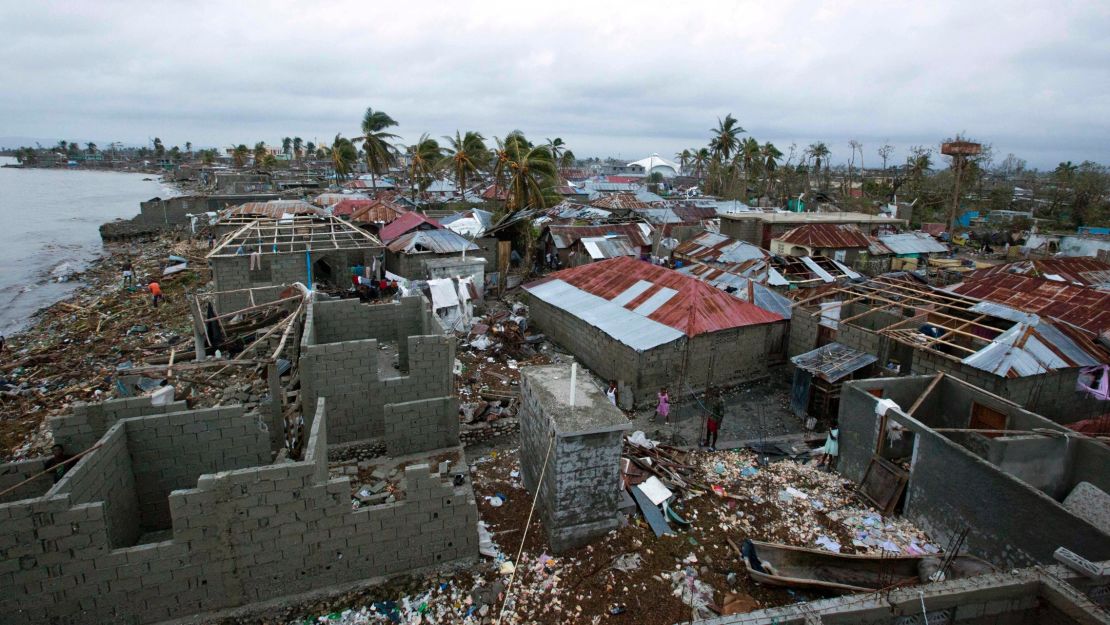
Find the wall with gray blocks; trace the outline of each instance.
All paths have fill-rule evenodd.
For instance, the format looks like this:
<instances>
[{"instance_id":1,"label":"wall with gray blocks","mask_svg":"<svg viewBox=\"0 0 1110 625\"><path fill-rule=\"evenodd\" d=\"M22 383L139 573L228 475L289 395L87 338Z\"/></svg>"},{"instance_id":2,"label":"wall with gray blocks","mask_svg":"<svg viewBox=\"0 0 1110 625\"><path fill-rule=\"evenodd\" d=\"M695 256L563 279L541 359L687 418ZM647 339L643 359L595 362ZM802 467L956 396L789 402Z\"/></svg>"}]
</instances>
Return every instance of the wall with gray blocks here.
<instances>
[{"instance_id":1,"label":"wall with gray blocks","mask_svg":"<svg viewBox=\"0 0 1110 625\"><path fill-rule=\"evenodd\" d=\"M634 350L572 314L533 297L528 297L530 319L534 325L557 343L568 350L592 371L607 380L617 380L621 388L629 387L636 407L654 406L660 387L668 387L673 395L683 382L683 377L692 385L728 386L767 376L769 355L788 329L788 322L754 325L724 330L691 338L684 337L642 352Z\"/></svg>"},{"instance_id":2,"label":"wall with gray blocks","mask_svg":"<svg viewBox=\"0 0 1110 625\"><path fill-rule=\"evenodd\" d=\"M617 527L620 496L620 455L627 423L599 427L583 431L568 432L560 422L561 411L559 405L536 381L544 368L529 367L522 371L520 429L520 458L523 484L533 495L538 489L537 510L547 535L549 544L555 552L564 552L587 544ZM602 397L595 405L617 411Z\"/></svg>"},{"instance_id":3,"label":"wall with gray blocks","mask_svg":"<svg viewBox=\"0 0 1110 625\"><path fill-rule=\"evenodd\" d=\"M457 397L438 397L436 398L399 403L386 404L383 409L384 423L384 440L387 452L393 456L404 455L455 446L459 444L459 418Z\"/></svg>"},{"instance_id":4,"label":"wall with gray blocks","mask_svg":"<svg viewBox=\"0 0 1110 625\"><path fill-rule=\"evenodd\" d=\"M138 397L117 399L96 403L74 402L70 414L48 418L48 422L56 443L62 444L68 454L73 455L91 447L109 428L121 419L182 411L187 407L184 401L177 401L161 406L152 405L150 397Z\"/></svg>"},{"instance_id":5,"label":"wall with gray blocks","mask_svg":"<svg viewBox=\"0 0 1110 625\"><path fill-rule=\"evenodd\" d=\"M967 546L970 552L1003 567L1027 566L1052 561L1052 552L1061 545L1090 559L1110 559L1110 536L1064 508L1056 499L998 467L952 439L934 431L919 420L891 411L887 415L913 433L912 459L903 514L928 532L933 539L943 545L968 526ZM841 438L839 471L849 479L860 482L878 442L879 421L873 408L877 399L866 390L882 388L885 396L894 399L905 411L934 378L926 376L854 381L843 385L839 416ZM967 414L957 395L940 397L921 418L933 420L932 414L956 413ZM1092 441L1075 440L1072 446L1102 446ZM1082 473L1094 471L1089 457L1085 457ZM990 403L991 398L980 392L981 403ZM942 381L940 388L947 384L965 387L954 381ZM1107 459L1103 456L1101 472L1105 476ZM1016 406L1009 405L1010 411L1025 412ZM1042 419L1043 425L1052 429L1053 423Z\"/></svg>"},{"instance_id":6,"label":"wall with gray blocks","mask_svg":"<svg viewBox=\"0 0 1110 625\"><path fill-rule=\"evenodd\" d=\"M213 275L214 287L217 292L217 306L221 312L229 312L247 307L251 304L247 292L227 292L251 288L288 284L299 282L308 285L308 273L305 252L290 252L268 253L264 244L260 269L250 270L249 248L248 254L208 259ZM350 268L358 264L368 265L382 248L373 247L364 249L321 251L312 253L313 264L323 259L333 270L332 283L341 288L351 287ZM255 303L263 303L256 294Z\"/></svg>"},{"instance_id":7,"label":"wall with gray blocks","mask_svg":"<svg viewBox=\"0 0 1110 625\"><path fill-rule=\"evenodd\" d=\"M408 297L389 304L362 304L355 300L325 300L317 296L310 306L306 318L300 363L301 383L304 405L311 405L320 397L328 400L333 445L386 436L387 432L384 406L450 397L453 391L454 340L444 335L442 325L427 311L422 297ZM397 341L401 371L379 371L379 340ZM437 422L453 428L448 432L439 432L432 439L439 440L454 431L450 445L457 444L458 423L447 424L441 412L429 416L426 425ZM432 401L428 406L440 411L443 405ZM396 439L402 447L411 446Z\"/></svg>"},{"instance_id":8,"label":"wall with gray blocks","mask_svg":"<svg viewBox=\"0 0 1110 625\"><path fill-rule=\"evenodd\" d=\"M37 497L42 495L53 486L53 478L50 474L33 477L44 471L47 457L40 457L22 461L4 464L0 464L0 491L10 491L0 497L0 503Z\"/></svg>"},{"instance_id":9,"label":"wall with gray blocks","mask_svg":"<svg viewBox=\"0 0 1110 625\"><path fill-rule=\"evenodd\" d=\"M79 462L62 481L40 498L0 504L0 623L148 623L277 598L292 591L298 593L477 556L476 507L470 484L457 487L426 464L406 467L407 497L399 502L351 510L348 478L328 479L326 462L327 430L324 402L318 403L304 460L201 475L193 488L172 491L168 498L173 537L165 541L131 546L138 529L137 499L128 450L129 420L116 424L102 440L105 445ZM135 432L159 426L144 422ZM151 421L167 421L173 416L150 417Z\"/></svg>"}]
</instances>

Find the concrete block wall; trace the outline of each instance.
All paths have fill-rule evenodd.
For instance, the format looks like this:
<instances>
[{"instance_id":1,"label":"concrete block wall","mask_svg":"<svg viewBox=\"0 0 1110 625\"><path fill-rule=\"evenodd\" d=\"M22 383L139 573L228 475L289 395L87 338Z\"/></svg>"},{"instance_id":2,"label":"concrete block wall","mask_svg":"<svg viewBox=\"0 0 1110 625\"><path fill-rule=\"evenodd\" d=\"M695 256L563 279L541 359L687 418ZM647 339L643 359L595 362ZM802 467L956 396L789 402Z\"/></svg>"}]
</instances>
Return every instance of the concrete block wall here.
<instances>
[{"instance_id":1,"label":"concrete block wall","mask_svg":"<svg viewBox=\"0 0 1110 625\"><path fill-rule=\"evenodd\" d=\"M169 498L174 538L160 542L120 548L107 534L116 521L109 516L117 492L127 489L96 477L115 463L127 463L126 421L117 425L104 439L108 443L85 459L65 479L72 481L37 499L0 505L0 621L18 623L151 623L410 570L477 556L476 507L470 484L457 487L426 464L406 467L406 500L351 511L348 479L327 479L327 419L319 403L304 461L240 469L199 476L195 488L174 491Z\"/></svg>"},{"instance_id":2,"label":"concrete block wall","mask_svg":"<svg viewBox=\"0 0 1110 625\"><path fill-rule=\"evenodd\" d=\"M913 432L914 448L903 514L928 532L935 541L944 544L966 527L970 528L967 544L970 552L1004 567L1026 566L1051 561L1054 549L1064 546L1090 559L1110 559L1110 536L1067 510L1058 502L1039 490L1000 469L954 441L935 432L917 420L891 411L887 416ZM839 417L841 436L839 471L853 481L860 481L878 441L878 420L874 413L875 397L866 391L871 388L884 388L884 394L908 409L909 395L917 396L931 380L924 376L850 382L843 387Z\"/></svg>"},{"instance_id":3,"label":"concrete block wall","mask_svg":"<svg viewBox=\"0 0 1110 625\"><path fill-rule=\"evenodd\" d=\"M619 465L624 433L629 427L626 419L597 388L585 379L586 372L581 372L575 403L572 407L561 389L569 389L570 366L554 365L539 367L527 367L522 370L521 397L521 466L524 485L532 493L539 491L537 509L552 549L561 552L585 545L616 527L620 492Z\"/></svg>"},{"instance_id":4,"label":"concrete block wall","mask_svg":"<svg viewBox=\"0 0 1110 625\"><path fill-rule=\"evenodd\" d=\"M308 285L308 274L305 251L291 252L280 251L274 254L264 243L261 261L262 269L251 270L249 254L208 259L212 270L215 290L221 293L217 297L217 306L222 311L232 311L245 308L251 304L247 292L226 293L230 291L299 282ZM312 252L313 263L322 260L335 269L331 281L342 289L351 285L349 269L357 264L368 264L381 248ZM255 303L262 303L256 294ZM236 250L226 250L229 254Z\"/></svg>"},{"instance_id":5,"label":"concrete block wall","mask_svg":"<svg viewBox=\"0 0 1110 625\"><path fill-rule=\"evenodd\" d=\"M301 382L305 405L312 405L319 398L328 398L333 443L346 443L384 436L386 432L384 409L385 403L396 404L452 396L453 389L454 340L444 335L441 324L425 311L423 297L410 297L391 304L363 305L354 300L315 300L308 310L300 360ZM379 370L378 339L397 339L402 373ZM430 423L438 419L432 414Z\"/></svg>"},{"instance_id":6,"label":"concrete block wall","mask_svg":"<svg viewBox=\"0 0 1110 625\"><path fill-rule=\"evenodd\" d=\"M67 453L72 455L89 448L113 425L121 419L166 413L184 410L186 406L184 401L177 401L161 406L152 405L149 397L115 399L97 403L75 402L70 414L48 418L48 422L56 443L63 445Z\"/></svg>"},{"instance_id":7,"label":"concrete block wall","mask_svg":"<svg viewBox=\"0 0 1110 625\"><path fill-rule=\"evenodd\" d=\"M401 403L392 403L383 405L384 438L387 454L394 456L404 455L455 446L459 444L459 430L458 399L453 397L440 397Z\"/></svg>"},{"instance_id":8,"label":"concrete block wall","mask_svg":"<svg viewBox=\"0 0 1110 625\"><path fill-rule=\"evenodd\" d=\"M484 285L484 280L487 264L484 258L468 252L466 258L462 258L461 255L435 259L426 259L424 263L426 276L433 279L441 278L468 277L472 278L476 287L480 293Z\"/></svg>"},{"instance_id":9,"label":"concrete block wall","mask_svg":"<svg viewBox=\"0 0 1110 625\"><path fill-rule=\"evenodd\" d=\"M788 358L809 352L817 347L817 339L819 324L819 316L811 313L801 308L795 308L791 317L787 354Z\"/></svg>"},{"instance_id":10,"label":"concrete block wall","mask_svg":"<svg viewBox=\"0 0 1110 625\"><path fill-rule=\"evenodd\" d=\"M46 456L32 459L10 463L0 464L0 491L5 491L19 484L23 484L0 497L0 503L30 498L39 497L53 486L53 478L49 475L42 475L32 480L26 481L45 470Z\"/></svg>"},{"instance_id":11,"label":"concrete block wall","mask_svg":"<svg viewBox=\"0 0 1110 625\"><path fill-rule=\"evenodd\" d=\"M267 464L271 461L269 434L258 426L257 418L243 415L242 406L229 406L201 410L170 413L164 416L135 418L126 420L128 442L139 504L140 524L144 531L169 529L171 522L168 497L173 490L192 487L201 474L210 473Z\"/></svg>"}]
</instances>

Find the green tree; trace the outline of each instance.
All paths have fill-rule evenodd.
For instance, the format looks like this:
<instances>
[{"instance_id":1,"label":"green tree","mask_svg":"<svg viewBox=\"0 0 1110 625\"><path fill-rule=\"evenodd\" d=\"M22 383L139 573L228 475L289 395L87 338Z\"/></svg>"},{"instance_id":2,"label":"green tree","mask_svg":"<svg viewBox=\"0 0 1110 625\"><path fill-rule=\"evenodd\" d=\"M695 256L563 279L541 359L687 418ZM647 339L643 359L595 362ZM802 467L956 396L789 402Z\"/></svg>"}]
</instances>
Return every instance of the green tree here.
<instances>
[{"instance_id":1,"label":"green tree","mask_svg":"<svg viewBox=\"0 0 1110 625\"><path fill-rule=\"evenodd\" d=\"M337 183L347 179L355 163L358 159L358 154L357 149L350 139L342 137L341 134L337 134L334 139L332 145L327 150L327 156L330 158Z\"/></svg>"},{"instance_id":2,"label":"green tree","mask_svg":"<svg viewBox=\"0 0 1110 625\"><path fill-rule=\"evenodd\" d=\"M216 158L216 149L207 149L201 151L201 156L202 162L206 165L211 165L215 162Z\"/></svg>"},{"instance_id":3,"label":"green tree","mask_svg":"<svg viewBox=\"0 0 1110 625\"><path fill-rule=\"evenodd\" d=\"M361 124L362 135L355 140L361 140L364 154L375 192L377 192L376 182L378 176L388 172L389 168L396 163L396 150L390 142L400 137L385 130L398 125L396 121L383 111L375 111L369 107L365 111Z\"/></svg>"},{"instance_id":4,"label":"green tree","mask_svg":"<svg viewBox=\"0 0 1110 625\"><path fill-rule=\"evenodd\" d=\"M95 154L97 151L97 145L91 141L86 144L86 152L89 154Z\"/></svg>"},{"instance_id":5,"label":"green tree","mask_svg":"<svg viewBox=\"0 0 1110 625\"><path fill-rule=\"evenodd\" d=\"M692 158L692 153L690 149L684 149L680 152L675 154L675 158L680 167L681 171L684 173Z\"/></svg>"},{"instance_id":6,"label":"green tree","mask_svg":"<svg viewBox=\"0 0 1110 625\"><path fill-rule=\"evenodd\" d=\"M282 140L282 155L292 156L292 146L293 142L292 138L288 137L284 137Z\"/></svg>"},{"instance_id":7,"label":"green tree","mask_svg":"<svg viewBox=\"0 0 1110 625\"><path fill-rule=\"evenodd\" d=\"M305 150L306 154L311 158L319 158L319 150L317 145L313 142L310 141L305 144Z\"/></svg>"},{"instance_id":8,"label":"green tree","mask_svg":"<svg viewBox=\"0 0 1110 625\"><path fill-rule=\"evenodd\" d=\"M442 150L437 141L424 133L415 144L408 147L407 152L410 162L410 170L412 199L415 204L417 190L423 193L432 183L436 169L441 164L443 155Z\"/></svg>"},{"instance_id":9,"label":"green tree","mask_svg":"<svg viewBox=\"0 0 1110 625\"><path fill-rule=\"evenodd\" d=\"M555 183L557 172L554 158L548 145L533 146L520 132L513 132L504 140L504 149L507 159L505 167L508 179L506 208L511 212L532 208L543 208L546 204L545 196L549 194Z\"/></svg>"},{"instance_id":10,"label":"green tree","mask_svg":"<svg viewBox=\"0 0 1110 625\"><path fill-rule=\"evenodd\" d=\"M694 173L697 178L703 179L707 168L711 160L711 153L709 148L704 147L694 150L691 158L691 162L694 168Z\"/></svg>"},{"instance_id":11,"label":"green tree","mask_svg":"<svg viewBox=\"0 0 1110 625\"><path fill-rule=\"evenodd\" d=\"M156 137L153 141L154 154L156 158L161 159L165 156L166 151L162 141L160 138Z\"/></svg>"},{"instance_id":12,"label":"green tree","mask_svg":"<svg viewBox=\"0 0 1110 625\"><path fill-rule=\"evenodd\" d=\"M254 164L257 166L261 164L265 157L269 152L264 141L259 141L254 145L253 154Z\"/></svg>"},{"instance_id":13,"label":"green tree","mask_svg":"<svg viewBox=\"0 0 1110 625\"><path fill-rule=\"evenodd\" d=\"M571 150L567 149L562 155L559 160L559 167L563 169L569 169L574 167L576 163L576 158L574 154Z\"/></svg>"},{"instance_id":14,"label":"green tree","mask_svg":"<svg viewBox=\"0 0 1110 625\"><path fill-rule=\"evenodd\" d=\"M772 142L767 142L760 147L760 156L762 160L762 169L764 177L764 194L770 196L772 192L775 179L775 174L778 168L779 162L784 154L774 146Z\"/></svg>"},{"instance_id":15,"label":"green tree","mask_svg":"<svg viewBox=\"0 0 1110 625\"><path fill-rule=\"evenodd\" d=\"M489 160L489 151L485 145L484 138L479 132L469 131L463 135L458 130L453 138L449 136L444 137L448 144L445 150L444 165L449 167L455 179L456 186L460 194L464 196L469 181L472 176L476 177L479 171Z\"/></svg>"},{"instance_id":16,"label":"green tree","mask_svg":"<svg viewBox=\"0 0 1110 625\"><path fill-rule=\"evenodd\" d=\"M727 114L724 120L718 119L718 124L716 128L710 130L713 134L710 143L710 148L714 156L718 156L721 162L727 161L739 145L739 135L746 132L731 114Z\"/></svg>"},{"instance_id":17,"label":"green tree","mask_svg":"<svg viewBox=\"0 0 1110 625\"><path fill-rule=\"evenodd\" d=\"M249 148L244 144L240 144L234 148L232 152L232 157L234 164L237 168L241 168L245 166L247 158L250 154Z\"/></svg>"},{"instance_id":18,"label":"green tree","mask_svg":"<svg viewBox=\"0 0 1110 625\"><path fill-rule=\"evenodd\" d=\"M181 161L181 149L177 146L173 146L170 150L168 154L171 161L175 163Z\"/></svg>"},{"instance_id":19,"label":"green tree","mask_svg":"<svg viewBox=\"0 0 1110 625\"><path fill-rule=\"evenodd\" d=\"M193 154L193 144L189 141L188 140L185 144L185 148L187 155L191 158Z\"/></svg>"},{"instance_id":20,"label":"green tree","mask_svg":"<svg viewBox=\"0 0 1110 625\"><path fill-rule=\"evenodd\" d=\"M907 158L906 167L906 177L914 191L915 197L919 197L921 193L923 181L925 177L932 169L932 150L921 146L914 146L910 148L910 154Z\"/></svg>"},{"instance_id":21,"label":"green tree","mask_svg":"<svg viewBox=\"0 0 1110 625\"><path fill-rule=\"evenodd\" d=\"M303 157L302 156L304 145L302 138L298 137L294 137L292 143L293 151L293 155L294 159L299 160Z\"/></svg>"},{"instance_id":22,"label":"green tree","mask_svg":"<svg viewBox=\"0 0 1110 625\"><path fill-rule=\"evenodd\" d=\"M822 189L827 188L827 184L829 175L829 158L831 153L825 142L819 141L810 145L807 152L814 162L814 170L820 178L822 171L822 165L824 165L824 183L820 185Z\"/></svg>"}]
</instances>

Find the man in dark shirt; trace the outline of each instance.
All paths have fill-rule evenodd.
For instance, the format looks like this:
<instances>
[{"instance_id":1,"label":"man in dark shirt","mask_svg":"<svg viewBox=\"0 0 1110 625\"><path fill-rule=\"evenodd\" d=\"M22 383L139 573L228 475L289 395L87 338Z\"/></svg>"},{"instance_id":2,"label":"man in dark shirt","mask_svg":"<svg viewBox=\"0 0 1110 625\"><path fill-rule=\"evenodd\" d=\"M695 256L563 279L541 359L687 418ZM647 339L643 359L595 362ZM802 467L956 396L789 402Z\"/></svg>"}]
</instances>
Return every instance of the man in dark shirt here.
<instances>
[{"instance_id":1,"label":"man in dark shirt","mask_svg":"<svg viewBox=\"0 0 1110 625\"><path fill-rule=\"evenodd\" d=\"M56 484L73 465L69 461L73 458L65 453L62 444L55 444L52 448L52 456L45 464L44 470L51 471L53 476L53 480Z\"/></svg>"}]
</instances>

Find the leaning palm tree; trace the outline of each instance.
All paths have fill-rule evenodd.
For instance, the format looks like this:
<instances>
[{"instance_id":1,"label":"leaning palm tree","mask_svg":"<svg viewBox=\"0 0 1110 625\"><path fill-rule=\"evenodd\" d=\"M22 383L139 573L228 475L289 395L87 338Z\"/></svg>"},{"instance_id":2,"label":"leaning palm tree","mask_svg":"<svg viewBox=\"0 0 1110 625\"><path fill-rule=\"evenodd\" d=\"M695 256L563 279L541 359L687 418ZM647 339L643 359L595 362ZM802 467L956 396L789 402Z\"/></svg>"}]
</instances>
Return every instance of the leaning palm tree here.
<instances>
[{"instance_id":1,"label":"leaning palm tree","mask_svg":"<svg viewBox=\"0 0 1110 625\"><path fill-rule=\"evenodd\" d=\"M755 174L760 167L761 163L761 147L756 139L750 137L741 142L738 154L741 156L746 181L750 184L753 180Z\"/></svg>"},{"instance_id":2,"label":"leaning palm tree","mask_svg":"<svg viewBox=\"0 0 1110 625\"><path fill-rule=\"evenodd\" d=\"M680 152L675 154L675 158L683 172L686 170L688 165L691 161L692 157L692 153L690 149L685 149Z\"/></svg>"},{"instance_id":3,"label":"leaning palm tree","mask_svg":"<svg viewBox=\"0 0 1110 625\"><path fill-rule=\"evenodd\" d=\"M269 152L264 141L260 141L255 144L253 151L253 156L255 165L260 165L265 158L265 157Z\"/></svg>"},{"instance_id":4,"label":"leaning palm tree","mask_svg":"<svg viewBox=\"0 0 1110 625\"><path fill-rule=\"evenodd\" d=\"M216 154L214 149L206 149L201 151L201 158L204 165L210 165L214 163L216 159Z\"/></svg>"},{"instance_id":5,"label":"leaning palm tree","mask_svg":"<svg viewBox=\"0 0 1110 625\"><path fill-rule=\"evenodd\" d=\"M299 137L294 137L292 141L293 155L294 160L300 160L302 156L302 153L304 145L303 139Z\"/></svg>"},{"instance_id":6,"label":"leaning palm tree","mask_svg":"<svg viewBox=\"0 0 1110 625\"><path fill-rule=\"evenodd\" d=\"M86 152L89 154L95 154L97 151L97 145L91 141L86 144Z\"/></svg>"},{"instance_id":7,"label":"leaning palm tree","mask_svg":"<svg viewBox=\"0 0 1110 625\"><path fill-rule=\"evenodd\" d=\"M412 200L415 204L417 190L423 193L431 185L436 169L442 160L442 149L436 140L423 133L417 142L407 148L407 154L410 161L410 168Z\"/></svg>"},{"instance_id":8,"label":"leaning palm tree","mask_svg":"<svg viewBox=\"0 0 1110 625\"><path fill-rule=\"evenodd\" d=\"M383 111L375 111L369 107L365 111L361 126L362 136L356 137L354 141L362 141L362 148L375 192L377 192L376 181L378 176L388 171L390 167L396 163L396 150L390 142L399 138L396 134L388 133L385 129L398 125L396 121Z\"/></svg>"},{"instance_id":9,"label":"leaning palm tree","mask_svg":"<svg viewBox=\"0 0 1110 625\"><path fill-rule=\"evenodd\" d=\"M691 162L694 167L694 173L697 178L702 179L711 159L711 154L709 148L704 147L694 150L691 158Z\"/></svg>"},{"instance_id":10,"label":"leaning palm tree","mask_svg":"<svg viewBox=\"0 0 1110 625\"><path fill-rule=\"evenodd\" d=\"M282 154L284 155L291 156L292 152L292 146L293 142L292 138L288 137L284 137L282 140Z\"/></svg>"},{"instance_id":11,"label":"leaning palm tree","mask_svg":"<svg viewBox=\"0 0 1110 625\"><path fill-rule=\"evenodd\" d=\"M233 148L232 153L233 162L237 168L241 168L245 166L246 160L250 153L249 148L244 144L240 144Z\"/></svg>"},{"instance_id":12,"label":"leaning palm tree","mask_svg":"<svg viewBox=\"0 0 1110 625\"><path fill-rule=\"evenodd\" d=\"M331 161L337 184L348 177L358 157L357 149L350 139L344 138L341 134L337 134L334 139L331 147L327 149L327 154Z\"/></svg>"},{"instance_id":13,"label":"leaning palm tree","mask_svg":"<svg viewBox=\"0 0 1110 625\"><path fill-rule=\"evenodd\" d=\"M764 186L764 195L770 195L779 161L784 154L774 146L772 142L767 142L760 147L760 156L762 159L762 168L765 179Z\"/></svg>"},{"instance_id":14,"label":"leaning palm tree","mask_svg":"<svg viewBox=\"0 0 1110 625\"><path fill-rule=\"evenodd\" d=\"M506 205L508 210L514 212L529 208L543 208L545 204L545 192L549 191L554 184L557 173L554 157L547 145L534 146L526 140L522 134L514 133L507 137L504 146L507 157L508 193Z\"/></svg>"},{"instance_id":15,"label":"leaning palm tree","mask_svg":"<svg viewBox=\"0 0 1110 625\"><path fill-rule=\"evenodd\" d=\"M460 194L465 194L467 183L471 176L476 176L478 172L489 161L489 151L484 142L484 138L479 132L469 131L463 135L457 130L455 137L445 136L448 146L445 150L446 154L443 160L443 165L449 167L455 179L456 186Z\"/></svg>"},{"instance_id":16,"label":"leaning palm tree","mask_svg":"<svg viewBox=\"0 0 1110 625\"><path fill-rule=\"evenodd\" d=\"M709 130L714 134L711 139L710 146L714 154L720 157L722 161L728 161L734 150L737 149L739 142L739 135L746 132L742 127L738 125L738 121L729 113L722 121L719 117L717 128Z\"/></svg>"},{"instance_id":17,"label":"leaning palm tree","mask_svg":"<svg viewBox=\"0 0 1110 625\"><path fill-rule=\"evenodd\" d=\"M574 167L576 163L576 158L573 152L568 149L562 155L559 159L559 167L562 169L569 169Z\"/></svg>"}]
</instances>

